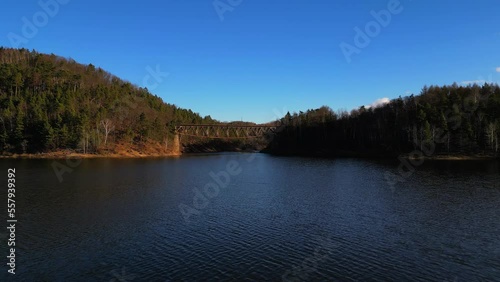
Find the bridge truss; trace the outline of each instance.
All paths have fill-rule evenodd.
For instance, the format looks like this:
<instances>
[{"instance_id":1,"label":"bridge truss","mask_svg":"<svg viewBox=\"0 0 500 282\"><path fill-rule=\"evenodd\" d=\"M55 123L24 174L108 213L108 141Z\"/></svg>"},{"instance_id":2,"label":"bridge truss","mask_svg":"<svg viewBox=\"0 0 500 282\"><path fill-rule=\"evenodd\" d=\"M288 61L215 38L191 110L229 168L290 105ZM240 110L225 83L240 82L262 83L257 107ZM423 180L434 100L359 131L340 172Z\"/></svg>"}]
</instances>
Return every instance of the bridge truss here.
<instances>
[{"instance_id":1,"label":"bridge truss","mask_svg":"<svg viewBox=\"0 0 500 282\"><path fill-rule=\"evenodd\" d=\"M246 126L230 125L180 125L175 127L176 133L180 135L196 137L201 137L215 139L241 139L256 138L264 136L268 134L274 134L277 127L275 126L268 126L250 125Z\"/></svg>"}]
</instances>

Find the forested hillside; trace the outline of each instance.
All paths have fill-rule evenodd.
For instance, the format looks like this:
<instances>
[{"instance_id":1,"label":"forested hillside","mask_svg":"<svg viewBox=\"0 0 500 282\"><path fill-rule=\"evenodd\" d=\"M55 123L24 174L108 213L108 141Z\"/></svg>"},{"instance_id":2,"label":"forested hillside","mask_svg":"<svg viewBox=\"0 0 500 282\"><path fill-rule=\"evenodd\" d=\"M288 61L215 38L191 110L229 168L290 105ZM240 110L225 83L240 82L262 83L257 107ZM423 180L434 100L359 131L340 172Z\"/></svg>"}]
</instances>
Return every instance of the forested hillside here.
<instances>
[{"instance_id":1,"label":"forested hillside","mask_svg":"<svg viewBox=\"0 0 500 282\"><path fill-rule=\"evenodd\" d=\"M435 156L440 154L463 155L480 154L492 156L499 156L500 120L500 86L491 84L462 86L455 84L450 86L437 86L425 87L419 95L395 99L383 106L375 108L362 107L349 113L342 111L336 113L327 107L291 115L287 114L281 121L285 126L268 148L271 152L283 154L330 155L391 156L413 152L417 155Z\"/></svg>"},{"instance_id":2,"label":"forested hillside","mask_svg":"<svg viewBox=\"0 0 500 282\"><path fill-rule=\"evenodd\" d=\"M68 149L84 153L98 153L104 150L112 150L119 145L123 147L152 144L167 144L172 137L173 125L183 123L218 123L209 116L202 118L197 113L165 103L146 89L131 84L91 64L85 65L52 54L48 55L24 49L12 49L0 48L0 154L49 152ZM425 87L419 95L395 99L383 106L375 108L362 107L349 113L345 111L334 112L328 107L287 115L280 121L284 124L268 147L268 151L284 154L325 155L395 155L418 150L427 154L481 154L499 156L500 120L500 86L491 84L462 86L455 84L450 86L437 86ZM202 148L206 141L191 138L188 143L199 142L188 148ZM245 144L238 147L253 148L257 145Z\"/></svg>"},{"instance_id":3,"label":"forested hillside","mask_svg":"<svg viewBox=\"0 0 500 282\"><path fill-rule=\"evenodd\" d=\"M87 65L80 64L71 59L62 58L53 54L49 55L23 49L12 49L0 48L0 154L49 152L64 149L70 149L85 153L93 153L106 148L111 148L117 144L145 144L149 142L155 142L159 144L167 143L173 126L177 123L215 123L209 116L203 118L189 110L179 108L174 105L164 103L162 99L150 93L147 89L135 86L91 64Z\"/></svg>"}]
</instances>

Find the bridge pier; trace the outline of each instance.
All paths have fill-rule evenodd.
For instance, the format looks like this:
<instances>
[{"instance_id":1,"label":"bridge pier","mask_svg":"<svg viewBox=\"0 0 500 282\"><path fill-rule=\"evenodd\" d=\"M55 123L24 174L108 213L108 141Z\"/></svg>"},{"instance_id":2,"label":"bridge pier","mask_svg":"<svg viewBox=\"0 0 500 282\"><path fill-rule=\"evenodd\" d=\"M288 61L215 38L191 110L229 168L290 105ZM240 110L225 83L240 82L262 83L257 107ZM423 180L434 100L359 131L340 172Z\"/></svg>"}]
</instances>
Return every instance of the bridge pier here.
<instances>
[{"instance_id":1,"label":"bridge pier","mask_svg":"<svg viewBox=\"0 0 500 282\"><path fill-rule=\"evenodd\" d=\"M173 147L172 149L174 154L179 155L181 154L181 150L180 135L177 133L175 133L173 141Z\"/></svg>"}]
</instances>

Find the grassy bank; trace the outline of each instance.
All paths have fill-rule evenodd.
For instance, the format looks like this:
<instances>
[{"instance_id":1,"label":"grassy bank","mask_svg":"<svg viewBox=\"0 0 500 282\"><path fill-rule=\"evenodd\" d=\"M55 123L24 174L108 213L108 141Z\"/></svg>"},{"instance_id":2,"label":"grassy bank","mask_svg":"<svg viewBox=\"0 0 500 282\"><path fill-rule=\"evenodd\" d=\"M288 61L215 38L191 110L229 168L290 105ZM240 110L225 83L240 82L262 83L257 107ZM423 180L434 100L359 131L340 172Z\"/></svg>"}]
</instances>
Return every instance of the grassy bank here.
<instances>
[{"instance_id":1,"label":"grassy bank","mask_svg":"<svg viewBox=\"0 0 500 282\"><path fill-rule=\"evenodd\" d=\"M77 158L84 158L88 159L93 158L137 158L170 157L180 156L180 152L175 152L172 150L157 142L143 142L145 143L133 144L122 143L111 145L98 149L91 153L84 153L80 151L72 150L60 150L48 152L38 153L5 154L0 155L0 158L12 158L35 159L54 159Z\"/></svg>"}]
</instances>

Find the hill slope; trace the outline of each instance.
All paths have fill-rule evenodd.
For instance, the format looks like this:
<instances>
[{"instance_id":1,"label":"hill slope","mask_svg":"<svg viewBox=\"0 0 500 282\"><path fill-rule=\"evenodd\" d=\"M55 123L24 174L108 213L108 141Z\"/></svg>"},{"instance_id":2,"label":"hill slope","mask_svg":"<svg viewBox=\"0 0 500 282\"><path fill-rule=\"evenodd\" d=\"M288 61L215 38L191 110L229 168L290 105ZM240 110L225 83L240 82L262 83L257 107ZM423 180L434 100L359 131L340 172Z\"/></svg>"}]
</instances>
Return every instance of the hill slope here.
<instances>
[{"instance_id":1,"label":"hill slope","mask_svg":"<svg viewBox=\"0 0 500 282\"><path fill-rule=\"evenodd\" d=\"M291 115L287 114L281 121L287 126L280 132L269 146L268 151L280 154L325 155L338 156L342 155L355 156L393 156L404 154L413 157L439 157L439 155L468 156L499 156L500 150L500 86L492 84L461 86L454 84L447 86L438 86L424 87L420 95L397 98L382 106L375 108L362 107L349 113L345 112L335 113L327 107Z\"/></svg>"},{"instance_id":2,"label":"hill slope","mask_svg":"<svg viewBox=\"0 0 500 282\"><path fill-rule=\"evenodd\" d=\"M138 151L154 144L165 144L171 136L172 126L177 123L215 123L210 117L201 118L197 113L165 103L146 89L135 86L91 64L85 65L80 64L71 59L62 58L53 54L49 55L23 49L12 49L0 48L0 154L49 152L68 149L86 153L120 150L128 150L133 147Z\"/></svg>"}]
</instances>

